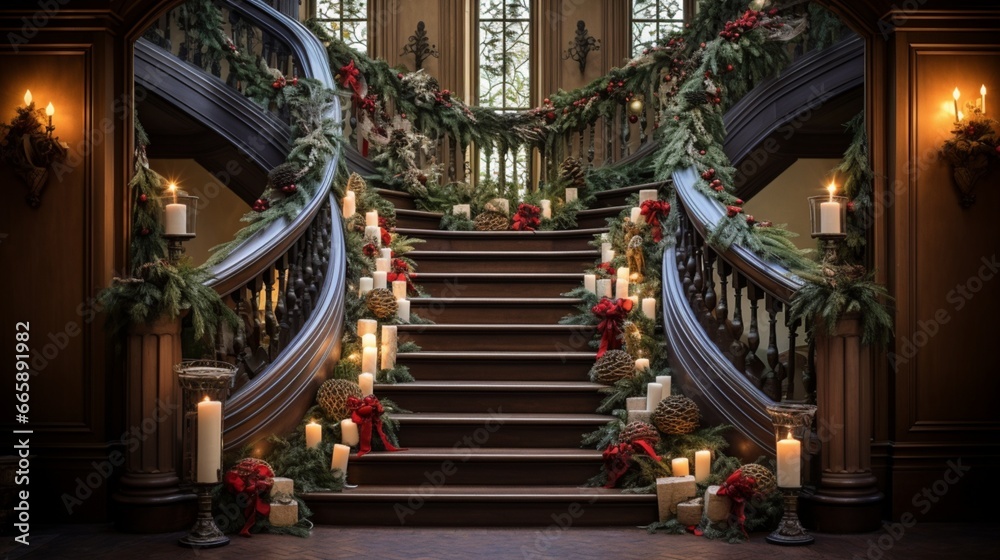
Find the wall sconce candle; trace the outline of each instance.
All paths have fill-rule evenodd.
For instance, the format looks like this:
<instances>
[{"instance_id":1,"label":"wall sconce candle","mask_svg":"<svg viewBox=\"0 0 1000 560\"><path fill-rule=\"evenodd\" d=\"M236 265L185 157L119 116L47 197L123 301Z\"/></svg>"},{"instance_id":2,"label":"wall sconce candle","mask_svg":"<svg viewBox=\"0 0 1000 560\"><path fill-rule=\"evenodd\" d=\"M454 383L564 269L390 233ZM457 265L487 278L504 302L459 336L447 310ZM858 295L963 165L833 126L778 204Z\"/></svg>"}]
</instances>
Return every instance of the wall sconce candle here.
<instances>
[{"instance_id":1,"label":"wall sconce candle","mask_svg":"<svg viewBox=\"0 0 1000 560\"><path fill-rule=\"evenodd\" d=\"M961 122L961 114L959 110L958 101L960 97L960 90L956 87L953 92L954 107L956 122Z\"/></svg>"},{"instance_id":2,"label":"wall sconce candle","mask_svg":"<svg viewBox=\"0 0 1000 560\"><path fill-rule=\"evenodd\" d=\"M981 114L985 116L986 114L986 96L987 90L985 84L982 84L980 90L981 97L980 100L980 106Z\"/></svg>"},{"instance_id":3,"label":"wall sconce candle","mask_svg":"<svg viewBox=\"0 0 1000 560\"><path fill-rule=\"evenodd\" d=\"M24 107L15 107L15 117L8 123L0 123L0 143L4 148L0 153L0 160L9 166L29 191L26 200L30 207L37 208L40 204L41 194L47 182L50 170L54 163L65 160L68 146L53 137L54 127L52 121L55 110L51 102L46 106L47 123L42 119L35 107L33 94L27 89L23 97Z\"/></svg>"}]
</instances>

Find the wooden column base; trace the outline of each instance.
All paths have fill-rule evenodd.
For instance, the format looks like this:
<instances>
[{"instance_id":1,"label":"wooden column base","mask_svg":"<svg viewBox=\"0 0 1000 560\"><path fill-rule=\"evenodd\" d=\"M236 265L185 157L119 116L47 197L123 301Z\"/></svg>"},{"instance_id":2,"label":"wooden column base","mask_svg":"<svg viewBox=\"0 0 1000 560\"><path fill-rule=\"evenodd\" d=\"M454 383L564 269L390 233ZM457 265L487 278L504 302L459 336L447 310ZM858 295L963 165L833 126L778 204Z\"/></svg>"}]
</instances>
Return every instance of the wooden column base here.
<instances>
[{"instance_id":1,"label":"wooden column base","mask_svg":"<svg viewBox=\"0 0 1000 560\"><path fill-rule=\"evenodd\" d=\"M188 530L194 522L197 511L196 495L192 493L175 492L166 494L146 494L130 492L129 493L119 492L114 495L116 527L119 531L134 533L162 533Z\"/></svg>"},{"instance_id":2,"label":"wooden column base","mask_svg":"<svg viewBox=\"0 0 1000 560\"><path fill-rule=\"evenodd\" d=\"M827 533L859 533L877 530L881 525L882 502L883 496L875 486L876 480L873 475L861 476L854 474L842 474L825 473L820 484L820 488L805 490L800 497L799 514L804 525L812 531Z\"/></svg>"}]
</instances>

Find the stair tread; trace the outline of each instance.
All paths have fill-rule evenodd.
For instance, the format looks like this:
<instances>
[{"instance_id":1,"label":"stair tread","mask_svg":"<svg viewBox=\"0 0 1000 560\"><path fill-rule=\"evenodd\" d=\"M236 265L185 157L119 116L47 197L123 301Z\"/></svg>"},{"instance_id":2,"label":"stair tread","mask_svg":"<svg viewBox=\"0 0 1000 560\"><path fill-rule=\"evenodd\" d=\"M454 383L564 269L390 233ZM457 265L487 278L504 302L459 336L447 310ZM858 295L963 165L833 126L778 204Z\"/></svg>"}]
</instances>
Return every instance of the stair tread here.
<instances>
[{"instance_id":1,"label":"stair tread","mask_svg":"<svg viewBox=\"0 0 1000 560\"><path fill-rule=\"evenodd\" d=\"M426 325L420 324L398 325L398 332L414 332L418 333L435 332L461 332L465 333L479 331L489 332L502 331L528 331L551 332L575 332L579 330L591 329L596 327L584 325L538 324L467 324L456 323L452 324L434 324Z\"/></svg>"},{"instance_id":2,"label":"stair tread","mask_svg":"<svg viewBox=\"0 0 1000 560\"><path fill-rule=\"evenodd\" d=\"M422 210L420 210L399 208L395 210L397 216L414 216L431 217L435 217L439 218L443 216L443 213L439 212L433 212Z\"/></svg>"},{"instance_id":3,"label":"stair tread","mask_svg":"<svg viewBox=\"0 0 1000 560\"><path fill-rule=\"evenodd\" d=\"M509 361L518 361L530 359L535 360L555 360L560 361L565 360L596 359L596 352L526 352L496 351L421 351L415 352L398 353L397 358L409 360L431 359L438 360L448 358L452 359L481 360L485 359Z\"/></svg>"},{"instance_id":4,"label":"stair tread","mask_svg":"<svg viewBox=\"0 0 1000 560\"><path fill-rule=\"evenodd\" d=\"M607 415L570 413L466 413L456 412L413 412L411 413L393 413L389 415L402 424L447 423L474 423L480 425L488 421L502 421L503 425L549 423L591 425L595 424L604 425L613 417Z\"/></svg>"},{"instance_id":5,"label":"stair tread","mask_svg":"<svg viewBox=\"0 0 1000 560\"><path fill-rule=\"evenodd\" d=\"M550 258L577 258L597 255L600 251L596 249L590 250L575 250L563 251L533 250L487 251L426 250L414 250L407 253L407 257L418 260L422 257L427 258L434 257L441 258L478 260L504 258L531 258L535 259L543 257Z\"/></svg>"},{"instance_id":6,"label":"stair tread","mask_svg":"<svg viewBox=\"0 0 1000 560\"><path fill-rule=\"evenodd\" d=\"M593 498L603 502L646 503L655 502L657 498L655 494L623 494L620 489L609 489L597 487L562 486L521 486L449 485L435 487L432 491L416 486L390 485L362 485L356 488L345 489L341 492L318 492L305 494L306 499L329 501L352 501L357 498L384 501L405 501L416 495L428 501L516 501L578 500L582 497Z\"/></svg>"},{"instance_id":7,"label":"stair tread","mask_svg":"<svg viewBox=\"0 0 1000 560\"><path fill-rule=\"evenodd\" d=\"M597 383L572 381L414 381L414 382L391 384L375 384L376 389L383 391L402 392L416 392L432 390L444 391L448 390L457 391L462 390L495 391L515 390L528 392L569 391L589 392L608 387Z\"/></svg>"},{"instance_id":8,"label":"stair tread","mask_svg":"<svg viewBox=\"0 0 1000 560\"><path fill-rule=\"evenodd\" d=\"M509 305L517 303L530 303L551 304L555 303L564 304L574 304L583 302L582 298L557 297L541 298L509 298L487 297L421 297L410 300L412 304L417 304L422 302L429 303L438 303L442 302L449 303L486 304ZM422 279L423 274L419 275Z\"/></svg>"},{"instance_id":9,"label":"stair tread","mask_svg":"<svg viewBox=\"0 0 1000 560\"><path fill-rule=\"evenodd\" d=\"M592 228L544 231L461 231L439 230L429 230L417 228L396 228L396 232L404 235L426 237L489 239L495 238L500 239L513 239L537 237L550 238L562 238L567 237L572 238L596 235L607 232L608 228Z\"/></svg>"},{"instance_id":10,"label":"stair tread","mask_svg":"<svg viewBox=\"0 0 1000 560\"><path fill-rule=\"evenodd\" d=\"M412 460L445 460L458 458L463 462L492 461L522 461L526 459L542 461L564 460L569 461L602 459L603 451L592 449L562 448L520 448L426 447L424 448L412 448L402 452L374 451L359 458L352 452L351 461L361 465L365 462L380 461L404 462Z\"/></svg>"},{"instance_id":11,"label":"stair tread","mask_svg":"<svg viewBox=\"0 0 1000 560\"><path fill-rule=\"evenodd\" d=\"M600 208L582 210L578 212L578 216L611 215L616 215L630 206L624 205L612 206Z\"/></svg>"},{"instance_id":12,"label":"stair tread","mask_svg":"<svg viewBox=\"0 0 1000 560\"><path fill-rule=\"evenodd\" d=\"M433 273L420 273L419 278L421 282L429 280L448 279L459 277L465 279L481 279L492 280L496 279L511 280L535 281L540 280L552 280L581 279L585 272L575 273L511 273L489 272L435 272Z\"/></svg>"},{"instance_id":13,"label":"stair tread","mask_svg":"<svg viewBox=\"0 0 1000 560\"><path fill-rule=\"evenodd\" d=\"M613 198L619 195L637 193L641 190L648 189L657 189L665 184L662 182L651 182L649 183L639 184L611 189L599 192L595 195L598 200Z\"/></svg>"}]
</instances>

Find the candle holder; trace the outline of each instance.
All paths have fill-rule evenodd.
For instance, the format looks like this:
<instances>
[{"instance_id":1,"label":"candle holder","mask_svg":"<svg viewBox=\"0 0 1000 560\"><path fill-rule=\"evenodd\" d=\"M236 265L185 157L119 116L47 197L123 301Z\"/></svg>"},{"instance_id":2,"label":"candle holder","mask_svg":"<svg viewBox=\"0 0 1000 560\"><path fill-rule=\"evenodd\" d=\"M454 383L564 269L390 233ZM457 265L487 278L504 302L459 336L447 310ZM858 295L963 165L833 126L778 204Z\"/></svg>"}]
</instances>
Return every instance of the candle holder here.
<instances>
[{"instance_id":1,"label":"candle holder","mask_svg":"<svg viewBox=\"0 0 1000 560\"><path fill-rule=\"evenodd\" d=\"M168 257L172 263L178 262L185 252L183 242L195 238L196 234L198 203L198 197L192 196L171 186L168 194L160 198L161 205L160 221L163 226L163 237L167 241Z\"/></svg>"},{"instance_id":2,"label":"candle holder","mask_svg":"<svg viewBox=\"0 0 1000 560\"><path fill-rule=\"evenodd\" d=\"M197 404L204 397L224 403L232 384L237 367L225 362L210 360L186 360L176 365L174 369L183 392L183 417L182 436L183 440L182 471L184 485L192 485L198 498L198 512L196 520L188 534L178 540L181 546L193 548L212 548L226 545L230 541L215 524L212 513L212 489L222 478L221 467L216 474L216 482L197 482L198 453ZM219 465L221 465L221 444Z\"/></svg>"},{"instance_id":3,"label":"candle holder","mask_svg":"<svg viewBox=\"0 0 1000 560\"><path fill-rule=\"evenodd\" d=\"M839 243L847 237L844 228L846 222L848 198L841 196L821 196L808 197L810 212L811 237L822 240L824 254L822 261L825 266L834 267L839 263Z\"/></svg>"},{"instance_id":4,"label":"candle holder","mask_svg":"<svg viewBox=\"0 0 1000 560\"><path fill-rule=\"evenodd\" d=\"M789 486L787 480L782 481L782 459L779 452L778 463L778 471L779 488L783 496L784 513L778 527L766 537L766 541L773 544L788 546L808 545L814 543L814 537L808 534L801 524L797 513L798 499L801 489L801 474L796 481L797 486ZM775 432L776 442L780 442L787 437L793 437L800 442L808 436L817 407L813 405L791 404L783 403L767 407ZM801 459L801 452L794 467L799 467Z\"/></svg>"}]
</instances>

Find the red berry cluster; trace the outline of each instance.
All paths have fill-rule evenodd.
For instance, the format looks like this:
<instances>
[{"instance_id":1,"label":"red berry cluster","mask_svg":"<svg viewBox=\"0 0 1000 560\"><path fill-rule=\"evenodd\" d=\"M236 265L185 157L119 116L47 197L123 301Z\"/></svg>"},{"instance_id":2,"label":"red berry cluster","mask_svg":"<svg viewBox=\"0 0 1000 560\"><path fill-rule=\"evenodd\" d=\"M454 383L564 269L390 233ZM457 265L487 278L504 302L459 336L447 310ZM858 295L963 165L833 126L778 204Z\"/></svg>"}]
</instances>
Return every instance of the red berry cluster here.
<instances>
[{"instance_id":1,"label":"red berry cluster","mask_svg":"<svg viewBox=\"0 0 1000 560\"><path fill-rule=\"evenodd\" d=\"M716 173L714 167L702 172L701 176L704 180L709 181L709 186L718 192L724 191L724 187L722 181L715 177Z\"/></svg>"},{"instance_id":2,"label":"red berry cluster","mask_svg":"<svg viewBox=\"0 0 1000 560\"><path fill-rule=\"evenodd\" d=\"M280 89L284 88L287 84L287 80L282 76L283 77L279 77L272 83L272 87L275 89Z\"/></svg>"},{"instance_id":3,"label":"red berry cluster","mask_svg":"<svg viewBox=\"0 0 1000 560\"><path fill-rule=\"evenodd\" d=\"M448 108L452 107L451 98L451 93L449 89L445 89L435 93L435 98L436 102L443 105Z\"/></svg>"},{"instance_id":4,"label":"red berry cluster","mask_svg":"<svg viewBox=\"0 0 1000 560\"><path fill-rule=\"evenodd\" d=\"M258 199L253 203L252 209L256 212L263 212L270 208L269 200L265 199Z\"/></svg>"},{"instance_id":5,"label":"red berry cluster","mask_svg":"<svg viewBox=\"0 0 1000 560\"><path fill-rule=\"evenodd\" d=\"M736 205L727 205L726 210L727 208L727 216L731 218L743 212L743 207ZM737 202L741 202L738 199Z\"/></svg>"},{"instance_id":6,"label":"red berry cluster","mask_svg":"<svg viewBox=\"0 0 1000 560\"><path fill-rule=\"evenodd\" d=\"M139 195L138 200L140 203L145 204L148 200L148 196L144 193Z\"/></svg>"},{"instance_id":7,"label":"red berry cluster","mask_svg":"<svg viewBox=\"0 0 1000 560\"><path fill-rule=\"evenodd\" d=\"M749 226L753 226L756 222L756 220L753 215L747 215L746 218L746 222Z\"/></svg>"},{"instance_id":8,"label":"red berry cluster","mask_svg":"<svg viewBox=\"0 0 1000 560\"><path fill-rule=\"evenodd\" d=\"M725 24L724 30L719 33L719 36L724 38L731 42L737 42L740 38L742 34L761 26L769 28L782 27L784 24L780 22L772 22L768 20L768 16L773 17L779 12L776 8L766 12L749 9L740 18L734 21L730 21Z\"/></svg>"},{"instance_id":9,"label":"red berry cluster","mask_svg":"<svg viewBox=\"0 0 1000 560\"><path fill-rule=\"evenodd\" d=\"M297 192L297 186L294 184L290 184L288 185L282 186L280 190L284 193L289 194L293 194L293 193Z\"/></svg>"}]
</instances>

